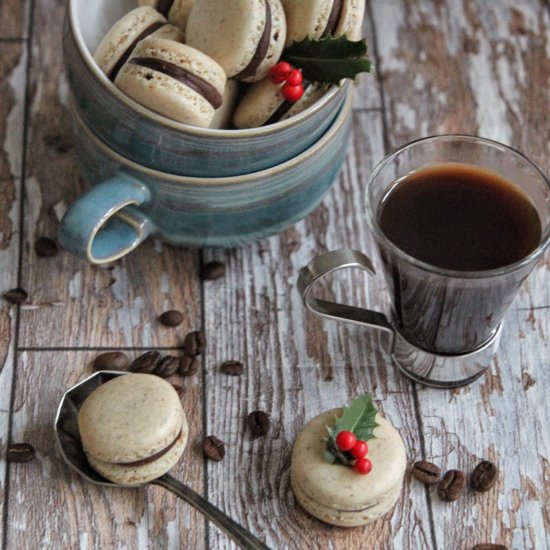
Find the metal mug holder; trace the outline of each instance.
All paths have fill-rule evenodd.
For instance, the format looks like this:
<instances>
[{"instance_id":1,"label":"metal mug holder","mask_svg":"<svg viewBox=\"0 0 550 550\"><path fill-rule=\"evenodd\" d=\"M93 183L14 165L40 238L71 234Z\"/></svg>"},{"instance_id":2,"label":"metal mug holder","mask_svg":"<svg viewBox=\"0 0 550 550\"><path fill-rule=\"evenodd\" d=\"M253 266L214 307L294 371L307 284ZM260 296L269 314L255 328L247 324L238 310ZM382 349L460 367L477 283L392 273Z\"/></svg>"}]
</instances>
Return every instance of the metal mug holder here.
<instances>
[{"instance_id":1,"label":"metal mug holder","mask_svg":"<svg viewBox=\"0 0 550 550\"><path fill-rule=\"evenodd\" d=\"M318 281L331 273L348 268L359 268L374 276L375 270L369 258L360 252L349 249L343 249L326 253L313 259L308 265L300 270L297 284L299 293L307 309L318 316L332 320L343 321L389 333L391 338L390 353L394 366L407 377L421 384L438 388L452 388L469 384L484 374L490 366L499 344L501 332L501 324L496 328L486 342L474 350L459 354L440 354L422 349L406 340L400 333L396 326L383 313L366 309L316 298L311 292Z\"/></svg>"}]
</instances>

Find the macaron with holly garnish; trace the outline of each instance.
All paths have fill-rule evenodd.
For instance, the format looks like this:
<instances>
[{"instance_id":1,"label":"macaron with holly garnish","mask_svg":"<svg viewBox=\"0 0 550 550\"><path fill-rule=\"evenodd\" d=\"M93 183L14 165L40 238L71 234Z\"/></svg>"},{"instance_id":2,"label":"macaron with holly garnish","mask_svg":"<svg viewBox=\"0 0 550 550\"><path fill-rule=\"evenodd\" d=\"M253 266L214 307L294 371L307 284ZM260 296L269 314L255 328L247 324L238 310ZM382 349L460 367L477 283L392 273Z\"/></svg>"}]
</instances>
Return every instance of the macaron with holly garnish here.
<instances>
[{"instance_id":1,"label":"macaron with holly garnish","mask_svg":"<svg viewBox=\"0 0 550 550\"><path fill-rule=\"evenodd\" d=\"M154 37L183 42L183 33L172 25L168 24L165 17L149 6L143 6L130 11L114 24L104 37L94 52L94 58L101 69L111 81L115 80L120 70L128 59L139 42L148 37Z\"/></svg>"},{"instance_id":2,"label":"macaron with holly garnish","mask_svg":"<svg viewBox=\"0 0 550 550\"><path fill-rule=\"evenodd\" d=\"M329 36L336 37L346 35L351 40L360 40L365 8L366 0L282 0L284 6L287 22L287 35L286 44L289 45L294 42L298 42L308 37L316 40L325 38Z\"/></svg>"},{"instance_id":3,"label":"macaron with holly garnish","mask_svg":"<svg viewBox=\"0 0 550 550\"><path fill-rule=\"evenodd\" d=\"M381 517L392 509L399 498L407 462L403 441L397 430L374 409L370 393L353 400L349 407L326 411L309 422L298 435L293 450L291 468L291 484L297 500L308 513L329 524L346 527L365 525Z\"/></svg>"},{"instance_id":4,"label":"macaron with holly garnish","mask_svg":"<svg viewBox=\"0 0 550 550\"><path fill-rule=\"evenodd\" d=\"M186 29L186 40L187 44L205 53L217 61L224 69L228 77L247 82L255 82L263 79L271 67L276 64L280 57L286 40L286 20L281 0L196 0L190 12Z\"/></svg>"},{"instance_id":5,"label":"macaron with holly garnish","mask_svg":"<svg viewBox=\"0 0 550 550\"><path fill-rule=\"evenodd\" d=\"M280 62L270 70L268 77L254 84L247 90L236 108L233 120L235 127L242 129L264 126L285 120L305 110L312 105L325 94L327 87L322 85L308 82L303 79L301 72L286 62Z\"/></svg>"},{"instance_id":6,"label":"macaron with holly garnish","mask_svg":"<svg viewBox=\"0 0 550 550\"><path fill-rule=\"evenodd\" d=\"M193 5L195 0L139 0L139 5L142 6L148 5L156 9L161 14L171 23L179 27L183 31L185 30L189 13Z\"/></svg>"}]
</instances>

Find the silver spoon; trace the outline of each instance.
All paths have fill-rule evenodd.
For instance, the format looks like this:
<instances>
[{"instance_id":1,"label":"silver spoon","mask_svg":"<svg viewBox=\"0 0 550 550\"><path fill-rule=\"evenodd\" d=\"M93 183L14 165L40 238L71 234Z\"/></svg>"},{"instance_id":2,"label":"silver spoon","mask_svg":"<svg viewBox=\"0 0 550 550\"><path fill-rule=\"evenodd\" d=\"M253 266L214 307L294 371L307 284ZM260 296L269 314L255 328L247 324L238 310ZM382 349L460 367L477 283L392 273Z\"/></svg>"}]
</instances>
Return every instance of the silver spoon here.
<instances>
[{"instance_id":1,"label":"silver spoon","mask_svg":"<svg viewBox=\"0 0 550 550\"><path fill-rule=\"evenodd\" d=\"M128 373L113 371L100 371L87 378L70 389L63 395L56 414L54 429L56 441L62 457L69 466L87 480L98 485L113 487L138 487L141 485L121 485L108 481L99 474L89 465L82 447L77 421L78 413L80 407L88 395L102 384L113 378ZM148 483L160 486L174 493L203 514L242 548L253 550L269 550L269 548L252 534L237 523L194 491L169 475L166 474Z\"/></svg>"}]
</instances>

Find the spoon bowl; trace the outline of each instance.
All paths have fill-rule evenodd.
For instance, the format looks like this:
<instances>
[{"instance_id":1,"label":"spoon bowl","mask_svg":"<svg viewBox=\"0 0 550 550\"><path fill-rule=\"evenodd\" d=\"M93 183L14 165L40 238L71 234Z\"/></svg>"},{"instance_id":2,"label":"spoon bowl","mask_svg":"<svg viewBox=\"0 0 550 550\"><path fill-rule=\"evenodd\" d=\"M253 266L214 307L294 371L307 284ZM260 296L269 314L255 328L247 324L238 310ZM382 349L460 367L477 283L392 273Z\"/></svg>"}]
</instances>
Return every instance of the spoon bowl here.
<instances>
[{"instance_id":1,"label":"spoon bowl","mask_svg":"<svg viewBox=\"0 0 550 550\"><path fill-rule=\"evenodd\" d=\"M128 487L133 488L142 486L147 484L128 485L116 484L106 479L94 470L88 462L82 444L78 427L78 415L80 408L86 399L94 390L115 377L128 374L127 372L113 371L98 371L69 389L63 396L60 402L55 419L54 429L55 439L60 453L66 463L76 472L88 481L97 485L109 487ZM242 548L254 550L270 550L267 546L236 522L201 496L168 474L164 475L148 483L161 486L177 495L206 516L209 520L213 522Z\"/></svg>"}]
</instances>

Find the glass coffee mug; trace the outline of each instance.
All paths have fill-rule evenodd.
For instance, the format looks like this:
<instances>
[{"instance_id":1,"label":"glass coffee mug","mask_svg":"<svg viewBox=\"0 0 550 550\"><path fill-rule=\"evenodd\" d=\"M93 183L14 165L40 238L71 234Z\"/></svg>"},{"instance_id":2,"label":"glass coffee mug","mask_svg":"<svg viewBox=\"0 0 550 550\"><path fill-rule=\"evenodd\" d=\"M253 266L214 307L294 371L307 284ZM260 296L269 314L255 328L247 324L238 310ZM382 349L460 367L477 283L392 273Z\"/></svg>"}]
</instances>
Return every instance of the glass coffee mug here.
<instances>
[{"instance_id":1,"label":"glass coffee mug","mask_svg":"<svg viewBox=\"0 0 550 550\"><path fill-rule=\"evenodd\" d=\"M524 280L528 276L550 241L550 182L535 165L520 153L500 143L472 136L442 135L419 140L404 146L385 159L376 167L367 184L365 194L366 218L381 257L385 279L390 293L392 309L389 319L382 313L319 299L312 294L315 283L329 273L346 268L360 268L374 276L372 262L360 252L352 250L333 251L318 257L300 271L298 288L305 305L310 311L323 317L350 322L386 331L392 335L391 354L394 365L410 378L423 384L438 387L453 387L468 384L483 374L490 365L498 346L502 319ZM474 270L442 268L420 259L398 247L382 230L380 214L388 198L400 183L439 166L472 169L512 182L514 189L520 188L526 203L540 222L540 235L528 253L510 263L495 268ZM475 250L479 243L470 234L460 245Z\"/></svg>"}]
</instances>

